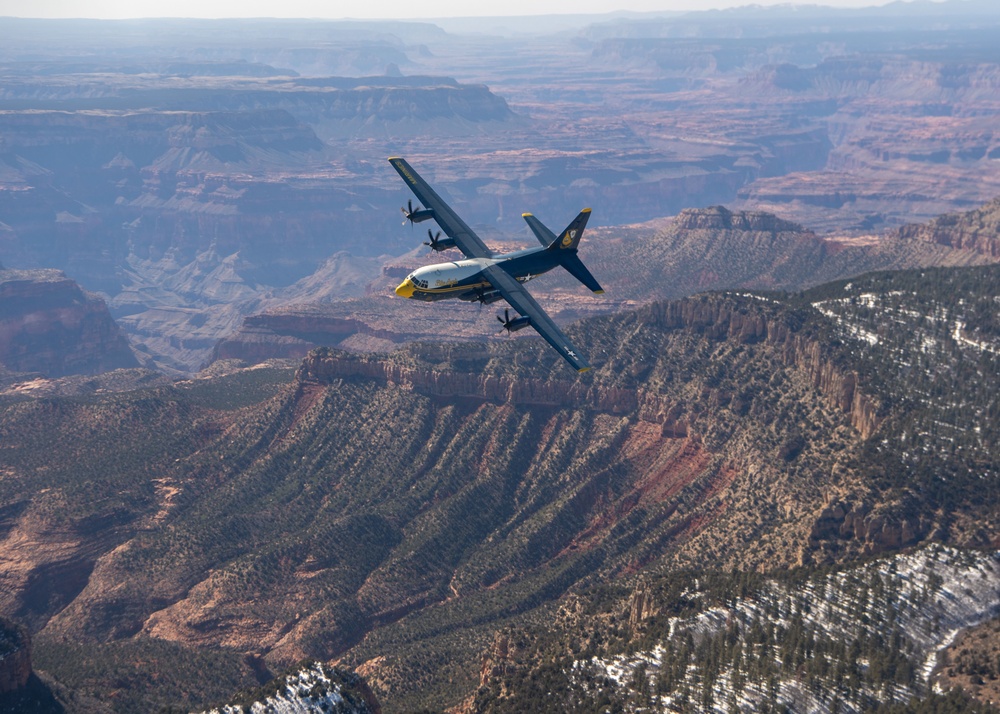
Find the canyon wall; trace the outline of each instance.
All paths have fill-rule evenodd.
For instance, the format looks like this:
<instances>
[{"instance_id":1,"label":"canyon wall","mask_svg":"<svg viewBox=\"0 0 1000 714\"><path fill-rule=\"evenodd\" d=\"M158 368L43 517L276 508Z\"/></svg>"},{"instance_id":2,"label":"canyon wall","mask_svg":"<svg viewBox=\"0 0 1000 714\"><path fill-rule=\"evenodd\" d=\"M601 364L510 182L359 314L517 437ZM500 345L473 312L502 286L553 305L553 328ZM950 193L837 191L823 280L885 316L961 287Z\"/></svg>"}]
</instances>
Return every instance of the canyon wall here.
<instances>
[{"instance_id":1,"label":"canyon wall","mask_svg":"<svg viewBox=\"0 0 1000 714\"><path fill-rule=\"evenodd\" d=\"M90 374L139 365L125 337L113 320L103 300L82 290L77 284L58 271L28 271L0 270L0 364L13 372L40 373L51 378L72 374Z\"/></svg>"},{"instance_id":2,"label":"canyon wall","mask_svg":"<svg viewBox=\"0 0 1000 714\"><path fill-rule=\"evenodd\" d=\"M330 383L335 380L358 377L373 378L443 400L468 398L498 403L592 409L613 414L636 414L641 419L665 425L664 431L674 431L679 427L670 419L673 403L648 388L602 384L594 380L515 377L451 370L435 371L373 356L357 356L320 348L308 355L299 370L299 379L304 382ZM863 439L869 438L879 425L879 403L863 391L857 373L834 364L825 354L820 342L810 336L797 333L782 314L756 312L744 302L717 296L703 297L652 304L639 309L635 318L647 329L664 331L683 330L706 336L715 341L729 340L737 343L766 342L778 351L787 365L794 365L825 398L829 406L847 415ZM686 425L679 426L686 433Z\"/></svg>"}]
</instances>

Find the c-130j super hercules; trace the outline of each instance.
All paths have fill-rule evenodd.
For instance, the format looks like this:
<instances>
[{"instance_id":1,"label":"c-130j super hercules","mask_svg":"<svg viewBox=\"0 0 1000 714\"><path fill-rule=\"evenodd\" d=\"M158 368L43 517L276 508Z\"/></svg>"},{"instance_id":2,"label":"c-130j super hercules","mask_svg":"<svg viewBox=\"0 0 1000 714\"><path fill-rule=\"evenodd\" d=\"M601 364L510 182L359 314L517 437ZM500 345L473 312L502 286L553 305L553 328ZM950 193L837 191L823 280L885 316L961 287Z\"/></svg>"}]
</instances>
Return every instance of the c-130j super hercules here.
<instances>
[{"instance_id":1,"label":"c-130j super hercules","mask_svg":"<svg viewBox=\"0 0 1000 714\"><path fill-rule=\"evenodd\" d=\"M448 237L444 239L428 230L429 240L426 244L436 251L457 247L466 259L422 267L409 274L394 292L402 297L427 301L455 298L487 304L504 299L521 315L511 320L506 309L504 317L497 317L510 333L531 325L578 373L588 371L591 367L521 284L558 266L563 267L594 293L601 295L604 291L577 255L578 246L591 212L587 207L557 236L529 212L522 215L541 244L537 247L495 256L472 230L411 167L404 159L393 157L389 161L424 207L413 210L412 202L402 211L412 224L433 218Z\"/></svg>"}]
</instances>

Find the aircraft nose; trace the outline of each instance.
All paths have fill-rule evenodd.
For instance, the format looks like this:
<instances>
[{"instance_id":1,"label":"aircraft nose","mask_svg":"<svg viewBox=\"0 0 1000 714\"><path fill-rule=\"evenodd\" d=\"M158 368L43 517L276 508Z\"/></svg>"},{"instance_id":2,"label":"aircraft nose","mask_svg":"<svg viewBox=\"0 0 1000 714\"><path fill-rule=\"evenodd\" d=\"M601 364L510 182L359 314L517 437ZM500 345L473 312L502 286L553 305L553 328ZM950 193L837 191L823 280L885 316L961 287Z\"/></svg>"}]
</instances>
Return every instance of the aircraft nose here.
<instances>
[{"instance_id":1,"label":"aircraft nose","mask_svg":"<svg viewBox=\"0 0 1000 714\"><path fill-rule=\"evenodd\" d=\"M411 298L415 289L415 285L411 280L407 278L395 289L395 293L399 296L406 298Z\"/></svg>"}]
</instances>

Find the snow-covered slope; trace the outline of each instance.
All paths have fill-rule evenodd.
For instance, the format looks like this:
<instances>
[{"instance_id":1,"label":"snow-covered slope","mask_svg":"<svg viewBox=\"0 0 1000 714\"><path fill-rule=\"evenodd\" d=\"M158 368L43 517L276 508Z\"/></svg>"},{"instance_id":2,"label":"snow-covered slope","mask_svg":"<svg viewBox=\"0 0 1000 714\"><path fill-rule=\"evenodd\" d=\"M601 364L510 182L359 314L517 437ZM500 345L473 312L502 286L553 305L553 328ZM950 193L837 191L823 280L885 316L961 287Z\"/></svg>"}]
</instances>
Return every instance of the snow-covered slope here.
<instances>
[{"instance_id":1,"label":"snow-covered slope","mask_svg":"<svg viewBox=\"0 0 1000 714\"><path fill-rule=\"evenodd\" d=\"M259 693L256 701L235 703L211 710L205 714L301 714L321 713L328 714L374 714L373 708L359 692L353 691L352 684L357 687L358 683L353 681L354 677L319 663L315 663L280 678Z\"/></svg>"},{"instance_id":2,"label":"snow-covered slope","mask_svg":"<svg viewBox=\"0 0 1000 714\"><path fill-rule=\"evenodd\" d=\"M909 554L900 554L840 572L814 576L797 585L771 581L757 593L688 617L670 618L669 636L650 650L619 656L575 661L571 677L577 685L594 693L617 689L628 710L667 712L751 712L784 704L792 712L861 712L881 702L905 702L928 691L938 654L962 630L996 614L1000 608L1000 554L965 551L934 545ZM688 596L698 600L697 583Z\"/></svg>"}]
</instances>

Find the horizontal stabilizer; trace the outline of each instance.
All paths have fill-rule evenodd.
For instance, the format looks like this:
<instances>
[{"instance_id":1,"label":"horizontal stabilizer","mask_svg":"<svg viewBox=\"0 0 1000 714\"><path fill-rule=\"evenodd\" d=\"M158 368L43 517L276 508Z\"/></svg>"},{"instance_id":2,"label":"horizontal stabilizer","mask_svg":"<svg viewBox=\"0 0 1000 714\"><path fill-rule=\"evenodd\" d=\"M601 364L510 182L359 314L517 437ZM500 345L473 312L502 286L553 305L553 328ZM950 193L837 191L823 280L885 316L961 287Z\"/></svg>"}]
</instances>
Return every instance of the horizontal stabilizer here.
<instances>
[{"instance_id":1,"label":"horizontal stabilizer","mask_svg":"<svg viewBox=\"0 0 1000 714\"><path fill-rule=\"evenodd\" d=\"M525 213L521 215L525 220L532 231L543 247L549 247L556 239L556 235L548 228L543 224L531 213Z\"/></svg>"},{"instance_id":2,"label":"horizontal stabilizer","mask_svg":"<svg viewBox=\"0 0 1000 714\"><path fill-rule=\"evenodd\" d=\"M603 294L604 290L575 253L569 253L564 256L561 261L561 265L572 275L594 293L599 294Z\"/></svg>"}]
</instances>

